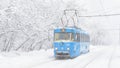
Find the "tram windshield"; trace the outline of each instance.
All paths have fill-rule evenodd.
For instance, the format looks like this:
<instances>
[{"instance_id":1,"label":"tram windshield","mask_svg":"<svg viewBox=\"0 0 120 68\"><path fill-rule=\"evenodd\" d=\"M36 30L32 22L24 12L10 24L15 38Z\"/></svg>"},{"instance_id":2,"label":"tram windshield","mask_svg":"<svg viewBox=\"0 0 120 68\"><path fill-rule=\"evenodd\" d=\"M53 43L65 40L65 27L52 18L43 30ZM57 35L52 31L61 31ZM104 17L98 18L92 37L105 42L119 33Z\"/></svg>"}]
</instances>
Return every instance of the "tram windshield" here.
<instances>
[{"instance_id":1,"label":"tram windshield","mask_svg":"<svg viewBox=\"0 0 120 68\"><path fill-rule=\"evenodd\" d=\"M57 41L62 41L60 40L69 41L73 41L74 39L73 33L62 32L60 33L55 33L55 35L54 40Z\"/></svg>"}]
</instances>

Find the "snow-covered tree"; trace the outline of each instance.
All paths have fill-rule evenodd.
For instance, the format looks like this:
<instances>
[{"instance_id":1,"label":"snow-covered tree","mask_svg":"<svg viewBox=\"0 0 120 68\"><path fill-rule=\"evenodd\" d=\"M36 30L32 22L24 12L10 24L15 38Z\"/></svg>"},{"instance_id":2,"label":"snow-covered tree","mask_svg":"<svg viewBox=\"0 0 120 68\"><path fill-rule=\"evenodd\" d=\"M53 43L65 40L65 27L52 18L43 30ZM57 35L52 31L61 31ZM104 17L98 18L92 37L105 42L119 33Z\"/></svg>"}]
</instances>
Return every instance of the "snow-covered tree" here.
<instances>
[{"instance_id":1,"label":"snow-covered tree","mask_svg":"<svg viewBox=\"0 0 120 68\"><path fill-rule=\"evenodd\" d=\"M8 0L4 1L1 1L0 6L0 43L1 43L0 47L0 51L8 51L15 50L26 51L39 50L42 48L46 48L44 49L50 48L52 47L53 37L53 29L57 27L63 27L63 25L61 25L61 17L63 17L64 24L66 24L66 20L63 14L63 11L66 9L77 9L80 16L84 11L84 6L81 5L83 5L82 2L81 2L77 0L64 0L66 1L60 0ZM97 24L85 22L84 20L88 20L86 19L78 18L80 23L76 23L78 24L78 27L84 28L88 31L90 32L91 39L92 43L97 44L99 44L104 43L100 40L105 36L104 32L100 31L99 28L101 27L96 26ZM73 20L72 20L70 20L69 25L71 21L72 21L73 24ZM69 18L71 19L71 17L68 16L68 20ZM76 17L74 16L73 16L74 18ZM80 2L79 4L77 3ZM97 41L96 39L97 37Z\"/></svg>"}]
</instances>

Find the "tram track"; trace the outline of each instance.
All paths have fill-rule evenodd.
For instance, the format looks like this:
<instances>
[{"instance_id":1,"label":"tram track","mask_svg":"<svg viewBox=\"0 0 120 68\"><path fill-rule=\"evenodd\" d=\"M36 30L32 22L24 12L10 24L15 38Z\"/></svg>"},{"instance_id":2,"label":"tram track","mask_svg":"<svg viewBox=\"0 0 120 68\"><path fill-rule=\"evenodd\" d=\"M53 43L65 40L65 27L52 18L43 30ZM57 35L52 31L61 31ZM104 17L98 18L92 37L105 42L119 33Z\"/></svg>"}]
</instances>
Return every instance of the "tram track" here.
<instances>
[{"instance_id":1,"label":"tram track","mask_svg":"<svg viewBox=\"0 0 120 68\"><path fill-rule=\"evenodd\" d=\"M93 58L86 63L82 68L85 68L92 62L102 55L103 54L99 54Z\"/></svg>"},{"instance_id":2,"label":"tram track","mask_svg":"<svg viewBox=\"0 0 120 68\"><path fill-rule=\"evenodd\" d=\"M46 65L51 64L53 65L54 63L59 63L59 62L62 62L62 64L58 64L61 68L64 68L64 65L65 67L68 67L67 65L65 65L67 63L72 64L68 66L73 68L78 68L78 67L80 68L90 68L88 67L92 62L96 61L98 58L101 58L101 55L102 57L108 57L108 56L110 57L109 60L107 62L108 62L108 68L110 68L110 66L109 66L111 63L112 62L112 59L115 52L115 48L110 52L110 54L107 54L109 51L106 51L107 48L104 48L104 49L98 50L99 51L94 53L92 52L92 53L88 53L89 57L91 57L91 58L89 58L87 56L85 56L86 54L85 55L83 54L83 56L81 55L81 56L75 58L75 59L67 60L66 59L64 60L62 59L62 60L58 60L58 59L52 59L52 60L44 61L44 62L38 63L30 67L27 67L27 68L36 68L36 67L43 66L44 67L45 66L46 67ZM81 64L81 62L74 63L75 60L79 60L82 61L83 63ZM107 54L107 56L104 56L105 54ZM63 63L62 61L64 61ZM71 62L73 62L73 64ZM79 65L81 66L79 67ZM110 56L109 55L110 55ZM81 56L82 56L82 57ZM81 58L80 58L81 57ZM81 65L80 64L81 64ZM57 66L57 65L56 66ZM48 66L49 67L49 66ZM53 67L54 68L54 67Z\"/></svg>"},{"instance_id":3,"label":"tram track","mask_svg":"<svg viewBox=\"0 0 120 68\"><path fill-rule=\"evenodd\" d=\"M100 53L95 56L87 62L86 61L86 65L85 63L81 68L85 68L94 61L98 58L105 54L106 53L101 52L103 53Z\"/></svg>"},{"instance_id":4,"label":"tram track","mask_svg":"<svg viewBox=\"0 0 120 68\"><path fill-rule=\"evenodd\" d=\"M91 62L93 62L99 58L99 57L104 56L107 52L103 53L97 55L87 62L86 61L86 65L85 63L81 68L89 68L89 65L93 63ZM110 57L107 62L108 62L108 66L107 64L108 67L106 68L111 68L111 65L112 59L114 55L116 48L113 49L111 54L107 54L111 56Z\"/></svg>"},{"instance_id":5,"label":"tram track","mask_svg":"<svg viewBox=\"0 0 120 68\"><path fill-rule=\"evenodd\" d=\"M108 68L111 68L111 64L116 51L116 47L117 49L116 45L115 48L114 48L112 53L108 62Z\"/></svg>"},{"instance_id":6,"label":"tram track","mask_svg":"<svg viewBox=\"0 0 120 68\"><path fill-rule=\"evenodd\" d=\"M79 68L77 67L82 68L87 68L87 66L88 66L93 62L102 56L104 56L108 51L105 50L108 48L105 48L97 52L90 54L90 56L89 57L85 57L82 59L77 59L84 62L79 62L81 63L77 62L76 64L72 65L72 68ZM71 67L70 65L69 67ZM91 59L91 57L92 57L92 58Z\"/></svg>"},{"instance_id":7,"label":"tram track","mask_svg":"<svg viewBox=\"0 0 120 68\"><path fill-rule=\"evenodd\" d=\"M55 59L55 58L51 60L46 61L38 63L29 67L26 68L33 68L38 66L45 65L50 63L54 63L55 61L59 61L58 62L62 60L63 61L65 61L61 63L63 64L66 63L77 58L77 57L73 59Z\"/></svg>"},{"instance_id":8,"label":"tram track","mask_svg":"<svg viewBox=\"0 0 120 68\"><path fill-rule=\"evenodd\" d=\"M96 60L94 59L102 55L103 54L105 53L101 52L101 50L105 50L106 48L103 49L101 49L97 51L96 50L92 52L90 52L86 54L82 54L81 56L77 57L74 59L68 61L66 62L70 64L66 65L65 64L63 65L61 66L63 67L59 66L62 68L66 67L65 68L67 67L70 68L77 68L79 67L77 66L81 64L83 68L85 68L86 65L90 65L88 64L93 61L94 60ZM75 60L79 60L84 62L79 62ZM90 57L92 57L92 61L91 58ZM89 58L88 56L89 54ZM79 68L81 68L80 66ZM95 51L96 51L96 52L95 53Z\"/></svg>"},{"instance_id":9,"label":"tram track","mask_svg":"<svg viewBox=\"0 0 120 68\"><path fill-rule=\"evenodd\" d=\"M27 67L28 68L35 68L39 66L44 66L45 65L54 63L63 61L65 62L64 63L68 61L68 59L55 59L54 57L54 59L47 61L42 62L34 65L35 66ZM62 63L63 63L63 62L62 62Z\"/></svg>"},{"instance_id":10,"label":"tram track","mask_svg":"<svg viewBox=\"0 0 120 68\"><path fill-rule=\"evenodd\" d=\"M33 68L39 66L39 65L43 65L51 62L56 61L55 59L51 59L51 60L43 61L43 62L38 62L38 63L32 65L29 65L27 68ZM26 68L26 67L25 67Z\"/></svg>"}]
</instances>

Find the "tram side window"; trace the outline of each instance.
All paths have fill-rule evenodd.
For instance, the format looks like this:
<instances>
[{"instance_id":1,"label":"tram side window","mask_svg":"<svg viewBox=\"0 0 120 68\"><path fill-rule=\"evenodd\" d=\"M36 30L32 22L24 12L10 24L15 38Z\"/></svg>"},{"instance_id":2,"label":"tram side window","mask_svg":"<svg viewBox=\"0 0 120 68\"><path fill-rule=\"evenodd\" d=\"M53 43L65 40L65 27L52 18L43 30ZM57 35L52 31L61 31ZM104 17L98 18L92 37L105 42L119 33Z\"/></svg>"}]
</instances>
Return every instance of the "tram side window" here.
<instances>
[{"instance_id":1,"label":"tram side window","mask_svg":"<svg viewBox=\"0 0 120 68\"><path fill-rule=\"evenodd\" d=\"M86 35L86 42L89 42L90 40L89 35Z\"/></svg>"},{"instance_id":2,"label":"tram side window","mask_svg":"<svg viewBox=\"0 0 120 68\"><path fill-rule=\"evenodd\" d=\"M89 42L89 36L85 34L80 34L80 42Z\"/></svg>"},{"instance_id":3,"label":"tram side window","mask_svg":"<svg viewBox=\"0 0 120 68\"><path fill-rule=\"evenodd\" d=\"M84 42L84 39L83 34L80 34L80 42Z\"/></svg>"},{"instance_id":4,"label":"tram side window","mask_svg":"<svg viewBox=\"0 0 120 68\"><path fill-rule=\"evenodd\" d=\"M80 40L80 34L78 32L76 35L77 38L76 39L77 42L81 41Z\"/></svg>"}]
</instances>

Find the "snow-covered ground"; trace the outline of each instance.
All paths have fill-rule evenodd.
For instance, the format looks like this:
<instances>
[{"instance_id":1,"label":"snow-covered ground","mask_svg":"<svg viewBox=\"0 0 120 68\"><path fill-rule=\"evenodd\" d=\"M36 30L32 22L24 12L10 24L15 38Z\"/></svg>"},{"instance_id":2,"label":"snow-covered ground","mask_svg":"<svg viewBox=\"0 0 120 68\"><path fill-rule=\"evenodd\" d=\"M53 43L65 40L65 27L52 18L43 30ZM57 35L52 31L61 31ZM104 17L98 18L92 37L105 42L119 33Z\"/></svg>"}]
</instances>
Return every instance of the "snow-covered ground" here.
<instances>
[{"instance_id":1,"label":"snow-covered ground","mask_svg":"<svg viewBox=\"0 0 120 68\"><path fill-rule=\"evenodd\" d=\"M47 50L47 51L44 50L29 52L30 53L17 52L1 53L0 56L0 68L57 68L55 67L60 68L120 68L120 46L91 46L90 51L89 53L81 55L80 56L73 59L59 59L59 60L54 58L53 54L53 50L51 49Z\"/></svg>"}]
</instances>

